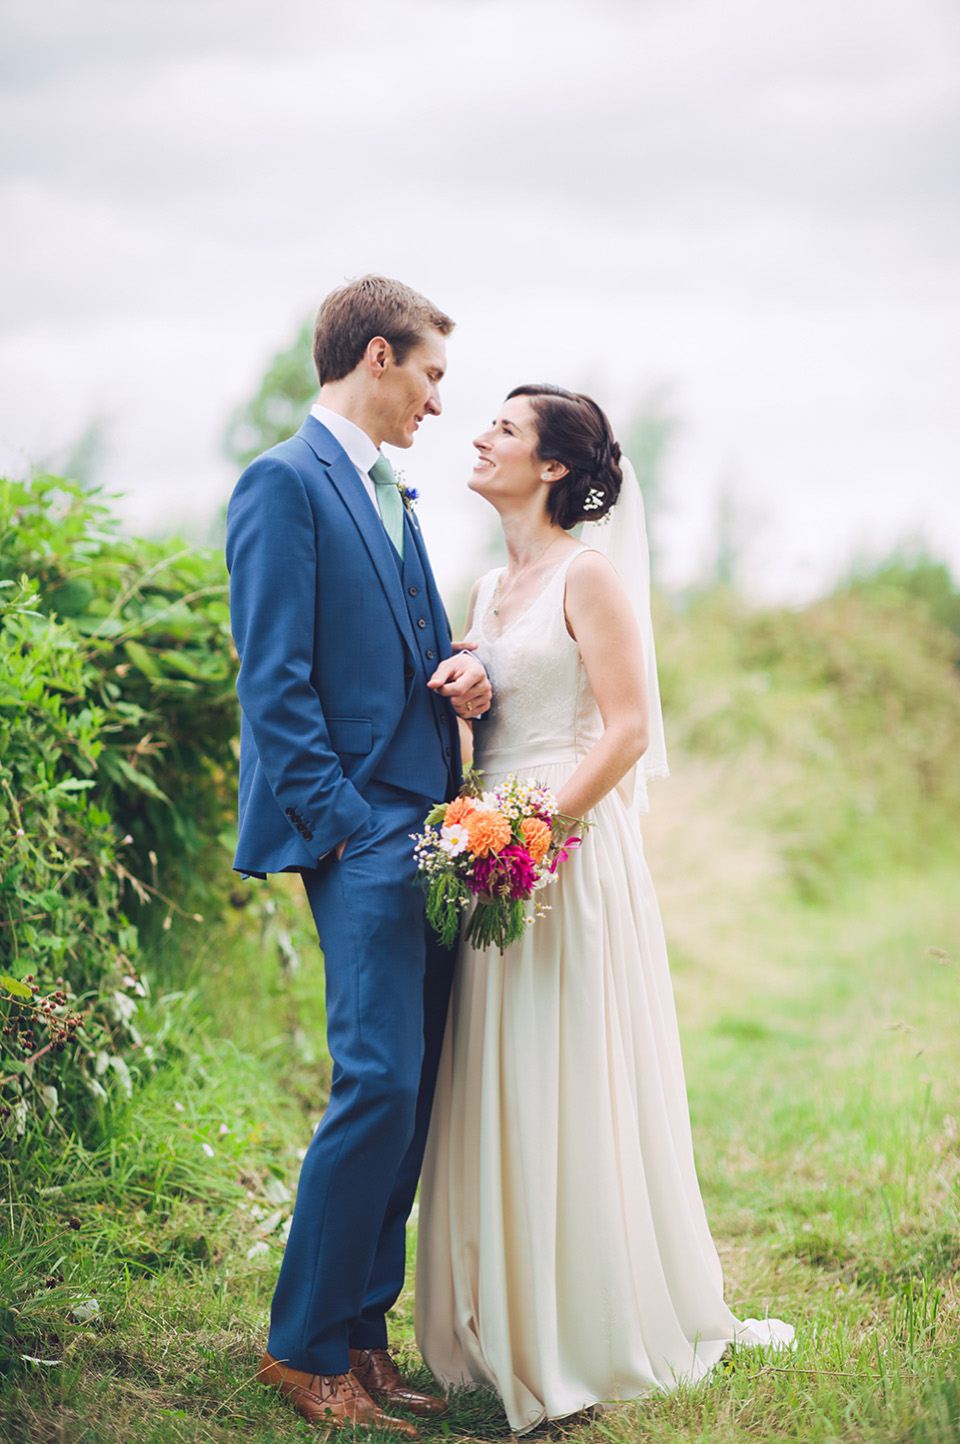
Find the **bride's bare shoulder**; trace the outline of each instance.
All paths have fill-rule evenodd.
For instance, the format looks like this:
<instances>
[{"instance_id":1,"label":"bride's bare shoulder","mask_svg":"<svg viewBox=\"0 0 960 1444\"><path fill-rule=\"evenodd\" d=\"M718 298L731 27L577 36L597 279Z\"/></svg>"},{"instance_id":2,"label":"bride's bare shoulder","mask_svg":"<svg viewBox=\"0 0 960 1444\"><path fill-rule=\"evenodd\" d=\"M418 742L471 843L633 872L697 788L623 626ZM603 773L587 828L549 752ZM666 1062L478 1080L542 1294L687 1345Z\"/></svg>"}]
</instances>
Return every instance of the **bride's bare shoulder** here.
<instances>
[{"instance_id":1,"label":"bride's bare shoulder","mask_svg":"<svg viewBox=\"0 0 960 1444\"><path fill-rule=\"evenodd\" d=\"M608 626L622 617L625 621L633 616L629 600L620 577L610 560L600 552L583 546L578 555L574 556L567 568L565 595L565 613L571 634L577 636L577 626L594 618L603 619Z\"/></svg>"},{"instance_id":2,"label":"bride's bare shoulder","mask_svg":"<svg viewBox=\"0 0 960 1444\"><path fill-rule=\"evenodd\" d=\"M609 559L600 552L592 548L579 544L567 567L567 588L576 592L592 591L599 587L604 591L611 588L619 590L621 586L619 576Z\"/></svg>"}]
</instances>

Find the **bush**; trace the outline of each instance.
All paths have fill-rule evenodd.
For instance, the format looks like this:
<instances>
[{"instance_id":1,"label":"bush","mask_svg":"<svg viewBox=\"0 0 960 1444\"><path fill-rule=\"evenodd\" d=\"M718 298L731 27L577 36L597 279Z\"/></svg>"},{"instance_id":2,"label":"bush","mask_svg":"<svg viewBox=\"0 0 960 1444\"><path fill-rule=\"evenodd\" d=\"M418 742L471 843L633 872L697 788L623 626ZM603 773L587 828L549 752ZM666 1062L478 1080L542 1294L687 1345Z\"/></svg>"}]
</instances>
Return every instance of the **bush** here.
<instances>
[{"instance_id":1,"label":"bush","mask_svg":"<svg viewBox=\"0 0 960 1444\"><path fill-rule=\"evenodd\" d=\"M9 1134L22 1132L29 1109L59 1111L79 1130L89 1129L112 1084L129 1094L131 1061L151 1058L135 1023L147 987L136 971L138 925L217 900L230 875L219 837L228 830L234 807L236 704L222 560L172 544L121 539L108 528L106 508L77 486L43 475L25 483L0 482L0 906L0 1017L3 1027L0 1067Z\"/></svg>"},{"instance_id":2,"label":"bush","mask_svg":"<svg viewBox=\"0 0 960 1444\"><path fill-rule=\"evenodd\" d=\"M758 821L771 830L796 886L805 895L825 895L851 873L925 860L951 841L960 805L960 682L957 639L912 592L844 590L802 609L751 610L722 588L698 597L685 614L664 615L657 642L670 742L693 753L726 760L737 769Z\"/></svg>"}]
</instances>

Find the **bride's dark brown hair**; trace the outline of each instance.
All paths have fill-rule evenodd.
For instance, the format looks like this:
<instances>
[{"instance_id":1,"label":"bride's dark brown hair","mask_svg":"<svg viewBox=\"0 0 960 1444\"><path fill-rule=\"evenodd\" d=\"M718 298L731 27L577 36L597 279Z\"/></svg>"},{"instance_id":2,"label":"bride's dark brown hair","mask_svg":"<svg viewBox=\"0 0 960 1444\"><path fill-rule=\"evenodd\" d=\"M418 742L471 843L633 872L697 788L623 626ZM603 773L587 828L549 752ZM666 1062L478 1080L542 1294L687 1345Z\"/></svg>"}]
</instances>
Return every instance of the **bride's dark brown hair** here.
<instances>
[{"instance_id":1,"label":"bride's dark brown hair","mask_svg":"<svg viewBox=\"0 0 960 1444\"><path fill-rule=\"evenodd\" d=\"M556 460L567 467L567 474L551 485L547 501L547 511L550 521L567 531L582 521L601 519L616 502L621 487L620 448L613 436L609 421L602 409L590 397L549 384L516 386L506 398L527 397L533 410L538 439L537 456L544 461Z\"/></svg>"}]
</instances>

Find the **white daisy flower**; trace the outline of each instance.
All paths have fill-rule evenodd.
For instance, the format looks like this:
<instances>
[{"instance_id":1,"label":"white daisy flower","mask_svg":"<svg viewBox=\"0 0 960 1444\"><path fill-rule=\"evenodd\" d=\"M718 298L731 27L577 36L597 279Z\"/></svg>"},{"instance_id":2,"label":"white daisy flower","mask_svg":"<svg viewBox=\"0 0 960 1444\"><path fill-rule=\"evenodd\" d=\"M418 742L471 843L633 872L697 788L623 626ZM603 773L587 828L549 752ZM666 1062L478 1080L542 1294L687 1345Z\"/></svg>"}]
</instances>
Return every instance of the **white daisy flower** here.
<instances>
[{"instance_id":1,"label":"white daisy flower","mask_svg":"<svg viewBox=\"0 0 960 1444\"><path fill-rule=\"evenodd\" d=\"M454 823L442 827L440 837L440 847L447 856L452 857L457 856L463 852L468 845L468 835L466 827L461 823Z\"/></svg>"}]
</instances>

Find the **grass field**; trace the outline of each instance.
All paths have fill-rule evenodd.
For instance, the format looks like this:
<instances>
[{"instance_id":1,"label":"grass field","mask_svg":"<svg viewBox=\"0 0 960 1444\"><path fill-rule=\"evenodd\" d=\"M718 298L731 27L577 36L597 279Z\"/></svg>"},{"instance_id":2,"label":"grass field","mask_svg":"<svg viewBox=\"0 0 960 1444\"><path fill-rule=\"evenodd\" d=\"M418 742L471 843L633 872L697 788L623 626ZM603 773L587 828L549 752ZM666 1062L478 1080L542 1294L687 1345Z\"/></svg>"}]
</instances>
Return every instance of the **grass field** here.
<instances>
[{"instance_id":1,"label":"grass field","mask_svg":"<svg viewBox=\"0 0 960 1444\"><path fill-rule=\"evenodd\" d=\"M960 1441L960 905L956 862L844 886L830 906L803 905L780 885L775 856L715 806L703 828L684 827L683 818L711 789L695 772L676 779L675 802L658 801L647 840L670 936L700 1177L735 1313L788 1318L797 1328L797 1348L788 1357L743 1353L698 1388L610 1408L598 1419L563 1431L576 1441L867 1441L930 1444ZM0 1176L3 1221L0 1439L145 1444L305 1438L305 1426L251 1380L265 1337L267 1312L300 1155L323 1105L326 1071L316 948L294 893L277 890L278 910L262 904L199 944L186 991L157 1000L154 1010L176 1016L178 1049L171 1063L136 1090L95 1152L84 1152L64 1136L53 1149L30 1140ZM496 1439L509 1433L496 1399L482 1391L455 1397L449 1416L420 1430L423 1436ZM410 1370L424 1378L413 1344L411 1295L402 1295L393 1337Z\"/></svg>"}]
</instances>

